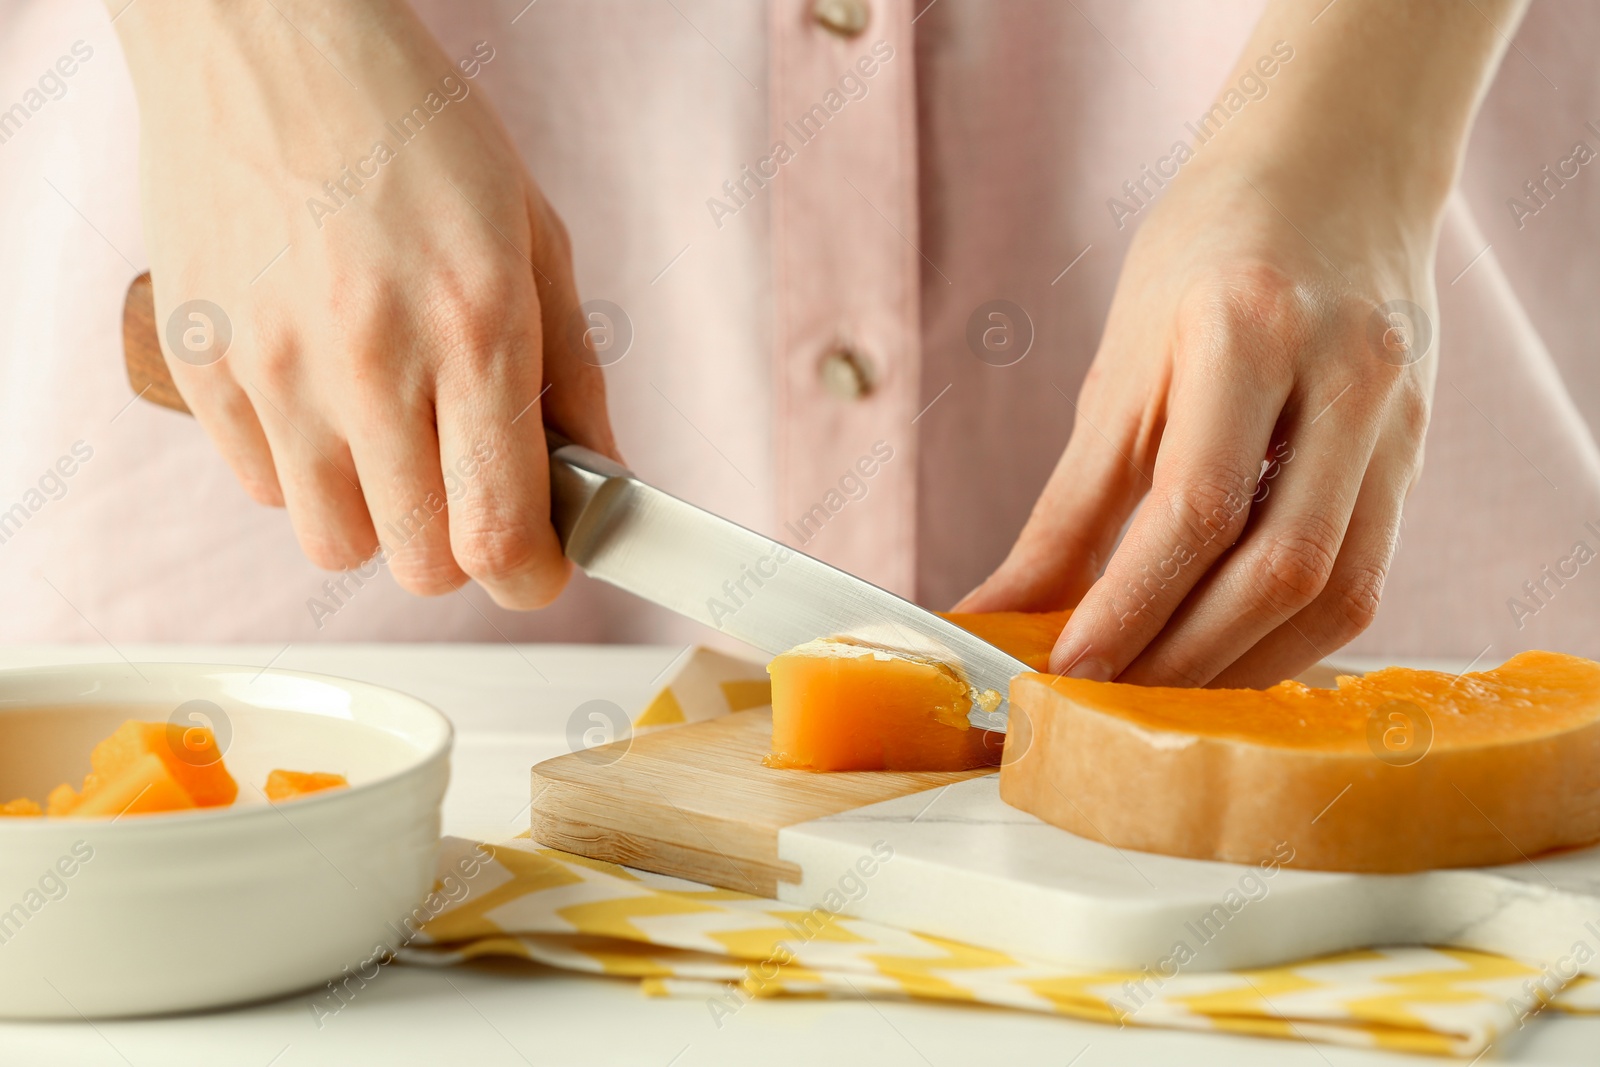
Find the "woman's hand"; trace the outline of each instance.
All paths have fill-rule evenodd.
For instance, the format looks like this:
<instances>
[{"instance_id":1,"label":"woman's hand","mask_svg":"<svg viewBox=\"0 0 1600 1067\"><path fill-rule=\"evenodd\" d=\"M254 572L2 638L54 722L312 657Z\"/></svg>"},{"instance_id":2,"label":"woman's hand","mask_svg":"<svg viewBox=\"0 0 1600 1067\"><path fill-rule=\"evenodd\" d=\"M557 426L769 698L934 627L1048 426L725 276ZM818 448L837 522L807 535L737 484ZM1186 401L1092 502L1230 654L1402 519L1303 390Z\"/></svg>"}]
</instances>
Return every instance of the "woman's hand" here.
<instances>
[{"instance_id":1,"label":"woman's hand","mask_svg":"<svg viewBox=\"0 0 1600 1067\"><path fill-rule=\"evenodd\" d=\"M438 595L476 577L505 607L537 608L557 595L569 572L549 520L545 420L578 442L615 455L599 369L585 360L567 236L472 77L494 56L485 44L463 57L446 57L402 0L322 5L300 0L261 4L146 0L123 8L117 23L140 102L145 229L164 348L180 392L253 498L286 506L304 550L319 567L348 569L381 547L402 587ZM229 327L233 336L223 355L218 339Z\"/></svg>"},{"instance_id":2,"label":"woman's hand","mask_svg":"<svg viewBox=\"0 0 1600 1067\"><path fill-rule=\"evenodd\" d=\"M1350 640L1372 621L1398 536L1402 503L1420 471L1438 350L1433 259L1438 223L1475 105L1502 46L1498 32L1472 9L1416 4L1404 18L1431 24L1407 27L1358 0L1332 8L1312 26L1317 5L1269 9L1235 73L1291 37L1294 51L1269 90L1196 151L1150 214L1129 250L1098 352L1082 388L1069 445L1010 555L957 610L1045 609L1079 603L1054 650L1050 669L1082 677L1162 685L1263 685L1292 675ZM1384 36L1436 43L1396 79ZM1513 21L1521 5L1506 2L1492 12Z\"/></svg>"}]
</instances>

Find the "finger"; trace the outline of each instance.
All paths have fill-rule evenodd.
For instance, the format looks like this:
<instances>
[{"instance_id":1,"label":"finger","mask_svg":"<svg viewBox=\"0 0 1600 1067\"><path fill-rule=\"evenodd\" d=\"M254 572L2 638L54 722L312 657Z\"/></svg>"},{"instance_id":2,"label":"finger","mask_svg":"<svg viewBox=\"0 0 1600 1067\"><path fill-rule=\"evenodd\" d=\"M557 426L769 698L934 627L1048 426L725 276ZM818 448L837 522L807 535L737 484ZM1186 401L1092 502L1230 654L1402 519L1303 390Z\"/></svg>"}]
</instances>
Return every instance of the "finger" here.
<instances>
[{"instance_id":1,"label":"finger","mask_svg":"<svg viewBox=\"0 0 1600 1067\"><path fill-rule=\"evenodd\" d=\"M303 550L314 565L327 570L345 570L359 565L377 551L378 543L348 446L333 433L306 415L290 416L279 401L261 388L252 385L249 393L272 452L291 521Z\"/></svg>"},{"instance_id":2,"label":"finger","mask_svg":"<svg viewBox=\"0 0 1600 1067\"><path fill-rule=\"evenodd\" d=\"M1118 678L1132 684L1201 686L1319 596L1331 576L1377 436L1376 428L1362 425L1360 398L1352 398L1339 407L1331 390L1328 396L1292 401L1281 440L1275 445L1253 495L1251 524L1239 542L1196 586L1165 627Z\"/></svg>"},{"instance_id":3,"label":"finger","mask_svg":"<svg viewBox=\"0 0 1600 1067\"><path fill-rule=\"evenodd\" d=\"M540 331L533 313L531 290L527 295L527 321L521 334L484 351L446 360L436 402L441 467L448 486L456 478L460 486L449 497L448 530L451 553L462 570L485 587L495 601L503 607L526 610L550 603L564 586L570 570L549 517L549 468L543 433L523 431L525 424L537 428L543 419L538 353Z\"/></svg>"},{"instance_id":4,"label":"finger","mask_svg":"<svg viewBox=\"0 0 1600 1067\"><path fill-rule=\"evenodd\" d=\"M441 454L432 405L420 396L407 402L393 396L387 401L375 400L371 424L357 431L350 446L366 504L391 572L401 587L420 595L440 595L460 587L469 579L452 555L448 512L452 485L460 487L459 477L447 481L441 470Z\"/></svg>"},{"instance_id":5,"label":"finger","mask_svg":"<svg viewBox=\"0 0 1600 1067\"><path fill-rule=\"evenodd\" d=\"M194 323L200 349L186 351L181 359L172 351L172 338L168 330L157 331L163 356L180 395L249 495L260 504L283 507L284 499L267 439L249 397L231 373L248 341L239 337L218 354L207 349L218 342L215 324L198 317ZM166 301L165 287L158 278L154 281L156 304L160 310L157 321L166 322L175 308Z\"/></svg>"},{"instance_id":6,"label":"finger","mask_svg":"<svg viewBox=\"0 0 1600 1067\"><path fill-rule=\"evenodd\" d=\"M528 208L535 225L534 276L540 315L543 384L549 386L541 402L544 420L574 442L622 461L608 417L605 380L601 367L622 359L631 340L631 322L593 321L579 303L564 226L538 193L530 190ZM528 425L536 433L541 425L538 420L520 419L517 426ZM606 339L598 352L593 345L602 330ZM596 319L610 319L610 314L596 311Z\"/></svg>"},{"instance_id":7,"label":"finger","mask_svg":"<svg viewBox=\"0 0 1600 1067\"><path fill-rule=\"evenodd\" d=\"M1270 685L1289 677L1329 655L1366 629L1375 617L1388 568L1398 544L1404 496L1414 477L1415 464L1379 459L1366 471L1333 572L1318 597L1256 644L1211 680L1213 686L1258 687ZM1382 447L1376 453L1381 457L1392 453Z\"/></svg>"},{"instance_id":8,"label":"finger","mask_svg":"<svg viewBox=\"0 0 1600 1067\"><path fill-rule=\"evenodd\" d=\"M1247 518L1257 476L1289 387L1257 369L1265 363L1232 356L1222 360L1201 358L1181 361L1189 376L1172 384L1171 418L1157 456L1153 486L1106 569L1071 616L1051 655L1051 671L1099 680L1117 677L1167 622L1180 603L1220 555L1235 541Z\"/></svg>"},{"instance_id":9,"label":"finger","mask_svg":"<svg viewBox=\"0 0 1600 1067\"><path fill-rule=\"evenodd\" d=\"M284 507L285 500L268 439L255 409L245 391L221 369L185 367L173 371L174 381L189 408L251 498L262 505Z\"/></svg>"},{"instance_id":10,"label":"finger","mask_svg":"<svg viewBox=\"0 0 1600 1067\"><path fill-rule=\"evenodd\" d=\"M1075 605L1092 585L1127 518L1150 482L1130 456L1149 453L1139 440L1139 426L1111 437L1086 417L1080 406L1069 443L1017 540L1000 567L952 609L964 612L1055 610Z\"/></svg>"}]
</instances>

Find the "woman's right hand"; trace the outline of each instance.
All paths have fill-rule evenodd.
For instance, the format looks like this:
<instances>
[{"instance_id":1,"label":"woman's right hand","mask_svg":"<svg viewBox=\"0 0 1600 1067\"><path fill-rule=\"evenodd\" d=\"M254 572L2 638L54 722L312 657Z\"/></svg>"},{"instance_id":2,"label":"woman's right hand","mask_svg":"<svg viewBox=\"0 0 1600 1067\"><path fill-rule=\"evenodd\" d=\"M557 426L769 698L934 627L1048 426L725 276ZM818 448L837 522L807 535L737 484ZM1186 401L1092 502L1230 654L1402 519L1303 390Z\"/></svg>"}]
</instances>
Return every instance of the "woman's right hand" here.
<instances>
[{"instance_id":1,"label":"woman's right hand","mask_svg":"<svg viewBox=\"0 0 1600 1067\"><path fill-rule=\"evenodd\" d=\"M317 566L343 570L369 559L381 546L399 584L418 594L446 593L474 577L506 608L538 608L557 596L569 572L549 516L545 421L579 443L615 456L601 373L586 348L566 231L524 168L508 135L472 78L494 55L486 44L456 61L446 56L402 0L368 0L327 5L301 0L246 5L188 0L110 1L140 105L144 225L165 355L181 394L253 498L287 508L304 551Z\"/></svg>"}]
</instances>

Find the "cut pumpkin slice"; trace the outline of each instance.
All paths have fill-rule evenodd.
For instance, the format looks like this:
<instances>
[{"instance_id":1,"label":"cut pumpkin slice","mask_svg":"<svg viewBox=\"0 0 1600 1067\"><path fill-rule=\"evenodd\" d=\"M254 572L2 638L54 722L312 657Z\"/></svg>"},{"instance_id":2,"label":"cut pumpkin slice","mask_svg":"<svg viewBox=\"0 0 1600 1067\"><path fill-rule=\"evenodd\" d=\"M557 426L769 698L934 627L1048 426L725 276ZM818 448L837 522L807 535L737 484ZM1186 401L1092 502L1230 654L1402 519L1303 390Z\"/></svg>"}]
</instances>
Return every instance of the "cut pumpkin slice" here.
<instances>
[{"instance_id":1,"label":"cut pumpkin slice","mask_svg":"<svg viewBox=\"0 0 1600 1067\"><path fill-rule=\"evenodd\" d=\"M772 679L773 743L767 766L818 771L896 770L901 771L962 770L998 764L1005 736L973 728L966 715L982 699L950 665L901 652L843 640L811 641L775 658L768 668ZM1043 668L1069 612L949 615L945 617L1034 667Z\"/></svg>"},{"instance_id":2,"label":"cut pumpkin slice","mask_svg":"<svg viewBox=\"0 0 1600 1067\"><path fill-rule=\"evenodd\" d=\"M1015 678L1001 794L1004 801L1079 835L1128 849L1250 864L1292 849L1294 867L1347 871L1390 872L1509 863L1600 840L1600 663L1557 653L1528 651L1493 670L1460 675L1395 668L1338 680L1337 689L1313 689L1291 680L1263 691L1151 688L1032 674Z\"/></svg>"}]
</instances>

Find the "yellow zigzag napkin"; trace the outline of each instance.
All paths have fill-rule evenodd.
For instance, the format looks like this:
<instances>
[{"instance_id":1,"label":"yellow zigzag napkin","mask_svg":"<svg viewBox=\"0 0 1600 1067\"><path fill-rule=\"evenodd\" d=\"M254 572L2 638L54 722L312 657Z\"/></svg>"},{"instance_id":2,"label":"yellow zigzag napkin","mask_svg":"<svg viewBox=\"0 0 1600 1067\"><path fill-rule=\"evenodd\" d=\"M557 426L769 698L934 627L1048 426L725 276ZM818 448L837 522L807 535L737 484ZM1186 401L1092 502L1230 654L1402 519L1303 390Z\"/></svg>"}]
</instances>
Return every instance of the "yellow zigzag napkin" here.
<instances>
[{"instance_id":1,"label":"yellow zigzag napkin","mask_svg":"<svg viewBox=\"0 0 1600 1067\"><path fill-rule=\"evenodd\" d=\"M587 973L638 978L650 994L700 997L719 1027L752 998L787 995L906 996L1045 1012L1111 1023L1230 1032L1424 1053L1474 1056L1544 1006L1600 1013L1600 984L1582 979L1563 988L1565 975L1502 957L1463 950L1408 947L1358 951L1291 965L1229 972L1187 973L1160 980L1150 973L1079 971L822 911L809 909L566 854L522 839L490 846L447 837L442 851L438 888L406 925L417 934L398 954L406 962L445 965L485 956L513 956ZM702 719L767 702L760 665L697 649L635 723L641 727Z\"/></svg>"}]
</instances>

